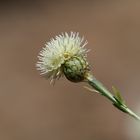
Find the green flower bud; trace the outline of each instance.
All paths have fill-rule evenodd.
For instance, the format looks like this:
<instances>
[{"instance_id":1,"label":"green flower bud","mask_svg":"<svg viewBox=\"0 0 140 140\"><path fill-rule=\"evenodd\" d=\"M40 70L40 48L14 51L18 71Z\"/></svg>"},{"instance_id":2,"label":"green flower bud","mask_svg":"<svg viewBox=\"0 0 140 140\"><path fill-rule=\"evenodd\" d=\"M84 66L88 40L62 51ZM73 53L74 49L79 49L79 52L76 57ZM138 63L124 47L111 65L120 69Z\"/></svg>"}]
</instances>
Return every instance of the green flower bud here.
<instances>
[{"instance_id":1,"label":"green flower bud","mask_svg":"<svg viewBox=\"0 0 140 140\"><path fill-rule=\"evenodd\" d=\"M75 57L77 56L73 57L66 61L63 66L63 70L64 74L68 80L72 81L73 82L80 82L84 80L85 78L86 73L89 71L89 67L87 61L82 57Z\"/></svg>"}]
</instances>

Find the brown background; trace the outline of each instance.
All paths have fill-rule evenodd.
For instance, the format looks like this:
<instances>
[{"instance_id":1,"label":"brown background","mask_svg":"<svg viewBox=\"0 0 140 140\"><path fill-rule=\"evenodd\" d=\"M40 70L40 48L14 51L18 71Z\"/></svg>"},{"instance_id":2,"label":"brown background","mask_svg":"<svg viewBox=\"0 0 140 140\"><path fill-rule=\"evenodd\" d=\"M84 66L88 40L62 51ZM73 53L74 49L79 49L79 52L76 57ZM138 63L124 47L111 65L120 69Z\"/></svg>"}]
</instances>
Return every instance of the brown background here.
<instances>
[{"instance_id":1,"label":"brown background","mask_svg":"<svg viewBox=\"0 0 140 140\"><path fill-rule=\"evenodd\" d=\"M74 0L52 0L48 1L1 1L0 4L0 140L119 140L139 140L137 139L131 139L128 132L126 130L126 123L132 121L132 118L122 113L113 107L105 98L95 94L90 94L90 92L83 88L83 84L75 84L70 82L64 78L57 82L55 86L50 86L49 81L48 81L41 77L35 67L38 53L44 45L46 41L62 32L76 31L85 36L89 43L86 47L92 50L88 53L88 59L91 65L94 75L106 85L110 90L112 85L117 86L121 91L129 106L134 110L140 99L140 64L139 66L140 58L140 0L134 0Z\"/></svg>"}]
</instances>

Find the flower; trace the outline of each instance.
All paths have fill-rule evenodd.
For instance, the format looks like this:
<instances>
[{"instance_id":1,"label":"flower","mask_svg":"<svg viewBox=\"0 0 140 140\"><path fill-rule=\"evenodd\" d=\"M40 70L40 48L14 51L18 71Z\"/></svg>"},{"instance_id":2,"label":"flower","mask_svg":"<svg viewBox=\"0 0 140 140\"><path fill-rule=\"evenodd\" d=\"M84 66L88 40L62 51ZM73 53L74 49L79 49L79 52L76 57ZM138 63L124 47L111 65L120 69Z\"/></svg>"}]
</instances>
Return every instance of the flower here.
<instances>
[{"instance_id":1,"label":"flower","mask_svg":"<svg viewBox=\"0 0 140 140\"><path fill-rule=\"evenodd\" d=\"M82 61L86 61L86 54L87 54L88 50L83 47L87 44L87 41L84 41L84 37L79 37L79 33L73 32L71 32L70 35L67 33L62 34L51 39L50 42L48 42L46 43L44 48L40 51L39 56L38 55L39 60L36 65L37 69L48 79L51 78L51 82L54 81L62 76L63 76L64 72L65 63L69 60L74 57L81 58L84 60ZM88 66L87 62L84 64Z\"/></svg>"},{"instance_id":2,"label":"flower","mask_svg":"<svg viewBox=\"0 0 140 140\"><path fill-rule=\"evenodd\" d=\"M53 84L57 78L58 80L61 76L65 75L65 77L69 80L73 82L85 82L89 84L94 90L101 95L102 95L109 99L113 104L116 107L120 110L128 114L138 120L140 120L140 117L128 108L124 101L120 95L119 91L115 89L114 91L116 94L115 96L103 86L103 84L94 77L90 72L89 66L86 57L88 50L83 47L87 44L87 41L84 41L84 37L79 37L79 33L71 32L69 36L68 32L55 37L55 39L51 39L40 52L38 56L39 60L36 65L38 70L40 70L43 75L47 78L51 78L51 84L53 81ZM137 127L138 129L139 131L139 127Z\"/></svg>"}]
</instances>

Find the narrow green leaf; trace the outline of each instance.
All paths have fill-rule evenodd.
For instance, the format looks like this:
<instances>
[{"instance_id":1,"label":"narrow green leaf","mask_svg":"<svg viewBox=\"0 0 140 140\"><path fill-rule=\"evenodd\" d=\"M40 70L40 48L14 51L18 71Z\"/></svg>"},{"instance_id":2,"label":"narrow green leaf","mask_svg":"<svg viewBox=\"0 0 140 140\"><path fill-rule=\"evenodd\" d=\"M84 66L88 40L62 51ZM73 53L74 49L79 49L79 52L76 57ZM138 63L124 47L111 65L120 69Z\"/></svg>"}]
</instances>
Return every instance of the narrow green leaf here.
<instances>
[{"instance_id":1,"label":"narrow green leaf","mask_svg":"<svg viewBox=\"0 0 140 140\"><path fill-rule=\"evenodd\" d=\"M84 87L84 88L92 92L100 93L98 91L89 87L85 86Z\"/></svg>"},{"instance_id":2,"label":"narrow green leaf","mask_svg":"<svg viewBox=\"0 0 140 140\"><path fill-rule=\"evenodd\" d=\"M120 91L113 86L112 85L112 89L115 95L114 97L115 97L120 104L125 104L125 102L121 95Z\"/></svg>"}]
</instances>

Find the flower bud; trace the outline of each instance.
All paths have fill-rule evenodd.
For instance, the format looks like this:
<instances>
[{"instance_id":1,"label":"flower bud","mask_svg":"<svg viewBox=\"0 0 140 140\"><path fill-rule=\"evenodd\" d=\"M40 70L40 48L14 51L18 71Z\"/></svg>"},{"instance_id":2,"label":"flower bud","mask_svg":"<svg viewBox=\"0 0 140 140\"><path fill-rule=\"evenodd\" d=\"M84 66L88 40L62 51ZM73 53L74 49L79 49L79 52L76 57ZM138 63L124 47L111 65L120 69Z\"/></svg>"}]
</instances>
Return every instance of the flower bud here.
<instances>
[{"instance_id":1,"label":"flower bud","mask_svg":"<svg viewBox=\"0 0 140 140\"><path fill-rule=\"evenodd\" d=\"M87 62L83 57L79 57L75 56L76 57L73 57L66 61L63 66L63 70L64 74L68 80L72 81L73 82L82 82L85 78L86 73L89 71L89 67Z\"/></svg>"}]
</instances>

